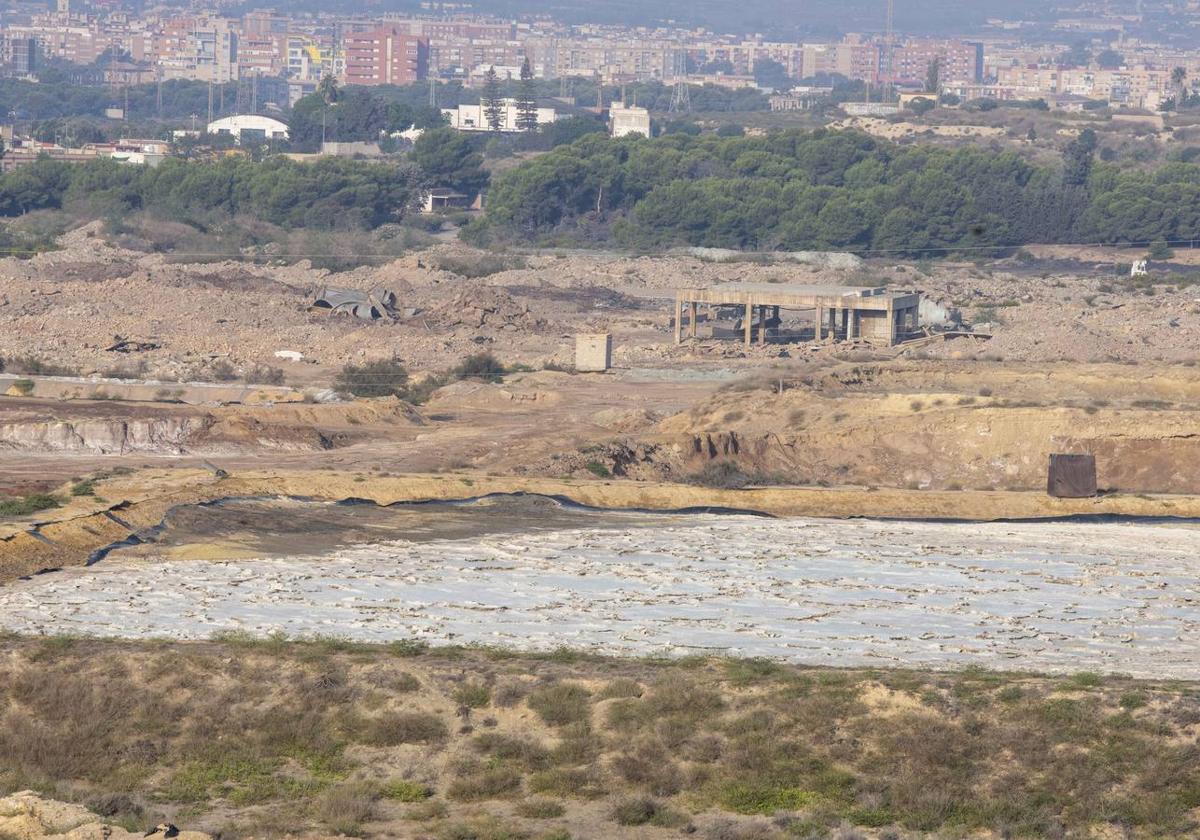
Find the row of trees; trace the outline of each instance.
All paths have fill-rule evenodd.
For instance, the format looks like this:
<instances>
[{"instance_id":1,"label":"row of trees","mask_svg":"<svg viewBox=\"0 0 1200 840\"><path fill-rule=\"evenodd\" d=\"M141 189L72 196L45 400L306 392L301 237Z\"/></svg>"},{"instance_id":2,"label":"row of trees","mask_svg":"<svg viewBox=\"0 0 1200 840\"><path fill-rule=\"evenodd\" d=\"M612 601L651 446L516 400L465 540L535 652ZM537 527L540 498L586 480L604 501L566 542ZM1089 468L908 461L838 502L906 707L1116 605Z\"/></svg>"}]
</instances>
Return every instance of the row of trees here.
<instances>
[{"instance_id":1,"label":"row of trees","mask_svg":"<svg viewBox=\"0 0 1200 840\"><path fill-rule=\"evenodd\" d=\"M286 228L372 228L400 218L419 203L426 177L411 164L368 163L341 159L326 159L302 165L280 157L259 163L240 157L209 164L170 159L155 168L130 166L107 159L80 165L44 159L0 176L0 216L14 217L36 210L66 208L86 217L114 219L140 211L151 211L160 219L201 223L213 215L249 215Z\"/></svg>"},{"instance_id":2,"label":"row of trees","mask_svg":"<svg viewBox=\"0 0 1200 840\"><path fill-rule=\"evenodd\" d=\"M489 215L467 231L479 241L570 241L583 244L605 241L636 248L660 248L681 244L754 249L853 249L924 253L1055 241L1138 242L1192 238L1200 228L1200 166L1175 162L1152 171L1125 171L1092 162L1097 138L1086 131L1066 149L1061 167L1037 166L1013 152L894 145L857 132L813 132L789 131L754 137L672 134L650 141L589 136L516 167L496 179L489 194Z\"/></svg>"}]
</instances>

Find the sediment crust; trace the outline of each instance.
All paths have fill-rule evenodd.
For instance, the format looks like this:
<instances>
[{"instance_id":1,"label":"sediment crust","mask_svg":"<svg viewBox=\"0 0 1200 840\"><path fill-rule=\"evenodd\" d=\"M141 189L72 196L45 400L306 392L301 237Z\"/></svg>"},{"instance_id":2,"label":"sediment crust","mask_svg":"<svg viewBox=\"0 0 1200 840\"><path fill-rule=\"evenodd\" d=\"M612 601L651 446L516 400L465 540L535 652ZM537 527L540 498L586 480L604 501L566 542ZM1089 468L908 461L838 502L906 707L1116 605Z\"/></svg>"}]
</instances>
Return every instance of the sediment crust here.
<instances>
[{"instance_id":1,"label":"sediment crust","mask_svg":"<svg viewBox=\"0 0 1200 840\"><path fill-rule=\"evenodd\" d=\"M96 497L73 498L62 507L0 525L0 583L48 569L85 564L93 553L160 523L171 508L226 498L287 496L326 501L359 499L381 504L460 500L492 494L541 494L601 509L635 509L665 512L699 508L736 510L777 516L852 517L978 521L1041 519L1081 516L1200 518L1200 495L1107 495L1089 499L1056 499L1037 492L979 491L927 491L896 489L776 487L729 490L663 483L496 476L457 473L378 476L320 471L245 471L223 476L196 469L143 470L97 481Z\"/></svg>"}]
</instances>

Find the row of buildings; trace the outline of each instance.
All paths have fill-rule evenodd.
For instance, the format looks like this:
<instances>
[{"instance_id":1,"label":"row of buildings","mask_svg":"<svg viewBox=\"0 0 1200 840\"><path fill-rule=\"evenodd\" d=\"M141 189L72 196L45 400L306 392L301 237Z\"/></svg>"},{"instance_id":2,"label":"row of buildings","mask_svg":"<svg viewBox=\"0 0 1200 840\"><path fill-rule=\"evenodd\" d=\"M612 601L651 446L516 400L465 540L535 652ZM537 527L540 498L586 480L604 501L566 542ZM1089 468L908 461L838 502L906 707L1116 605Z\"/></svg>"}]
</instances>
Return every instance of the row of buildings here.
<instances>
[{"instance_id":1,"label":"row of buildings","mask_svg":"<svg viewBox=\"0 0 1200 840\"><path fill-rule=\"evenodd\" d=\"M430 76L471 80L473 71L491 66L514 74L527 58L539 77L598 77L607 83L655 80L670 81L714 62L726 68L718 79L728 85L744 84L763 60L778 62L796 79L827 72L876 81L887 72L887 55L897 80L918 81L932 57L940 57L948 73L956 79L979 80L983 69L983 45L956 40L913 39L900 41L887 51L879 38L852 36L835 43L803 44L725 37L698 31L636 31L607 27L564 27L551 23L524 23L467 19L427 19L386 15L373 20L296 17L260 10L235 18L202 12L159 11L136 15L114 10L101 14L75 13L65 1L54 11L28 15L4 23L0 36L8 42L34 43L41 53L85 66L116 52L146 66L149 78L185 78L220 83L258 75L316 81L329 74L354 84L405 84Z\"/></svg>"},{"instance_id":2,"label":"row of buildings","mask_svg":"<svg viewBox=\"0 0 1200 840\"><path fill-rule=\"evenodd\" d=\"M514 77L527 59L538 77L598 79L608 84L655 80L670 83L684 77L693 83L713 83L733 87L753 85L755 73L766 62L779 65L794 80L836 74L874 84L893 82L903 88L922 88L931 61L939 62L941 87L960 95L1016 99L1071 94L1138 107L1156 107L1175 93L1170 80L1175 67L1183 67L1192 78L1200 78L1200 54L1167 52L1151 44L1126 43L1121 68L1065 67L1056 56L1063 48L939 38L898 38L891 42L879 36L850 35L833 42L797 43L718 35L706 31L650 30L603 26L565 26L548 21L522 22L465 18L435 19L395 15L366 19L289 15L273 11L256 11L237 17L163 7L137 16L113 8L101 14L72 12L69 0L60 0L56 10L0 19L0 65L11 75L35 74L38 53L84 65L111 62L112 82L122 84L179 78L224 83L251 77L287 78L303 94L328 75L354 85L409 84L430 77L477 83L486 67Z\"/></svg>"}]
</instances>

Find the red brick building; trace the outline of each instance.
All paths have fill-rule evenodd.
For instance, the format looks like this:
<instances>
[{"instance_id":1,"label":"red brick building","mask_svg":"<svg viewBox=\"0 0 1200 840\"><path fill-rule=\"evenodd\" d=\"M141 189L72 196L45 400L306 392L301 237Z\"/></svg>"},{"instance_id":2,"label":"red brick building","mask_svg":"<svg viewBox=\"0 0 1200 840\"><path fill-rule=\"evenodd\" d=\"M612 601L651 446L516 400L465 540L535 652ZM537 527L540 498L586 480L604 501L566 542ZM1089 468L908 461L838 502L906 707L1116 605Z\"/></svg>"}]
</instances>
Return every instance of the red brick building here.
<instances>
[{"instance_id":1,"label":"red brick building","mask_svg":"<svg viewBox=\"0 0 1200 840\"><path fill-rule=\"evenodd\" d=\"M429 39L406 34L399 26L382 26L373 30L346 34L344 41L345 65L345 80L346 84L370 86L390 84L397 85L407 85L427 77L429 54Z\"/></svg>"}]
</instances>

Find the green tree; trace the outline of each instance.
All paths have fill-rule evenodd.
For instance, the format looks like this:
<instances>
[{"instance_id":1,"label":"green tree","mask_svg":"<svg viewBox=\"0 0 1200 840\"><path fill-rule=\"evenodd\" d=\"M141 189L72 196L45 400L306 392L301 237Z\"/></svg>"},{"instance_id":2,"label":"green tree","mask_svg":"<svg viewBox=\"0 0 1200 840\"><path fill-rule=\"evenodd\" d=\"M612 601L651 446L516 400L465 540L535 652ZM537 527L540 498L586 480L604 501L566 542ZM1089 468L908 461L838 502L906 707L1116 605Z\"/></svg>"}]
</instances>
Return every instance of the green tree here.
<instances>
[{"instance_id":1,"label":"green tree","mask_svg":"<svg viewBox=\"0 0 1200 840\"><path fill-rule=\"evenodd\" d=\"M520 71L520 82L517 99L517 128L524 132L534 132L538 130L537 107L537 100L533 74L528 56L526 56Z\"/></svg>"},{"instance_id":2,"label":"green tree","mask_svg":"<svg viewBox=\"0 0 1200 840\"><path fill-rule=\"evenodd\" d=\"M935 57L929 63L927 69L925 87L925 92L933 93L936 97L940 92L940 79L941 57Z\"/></svg>"},{"instance_id":3,"label":"green tree","mask_svg":"<svg viewBox=\"0 0 1200 840\"><path fill-rule=\"evenodd\" d=\"M318 84L316 92L327 105L331 105L337 102L339 97L339 87L335 76L329 75L324 75Z\"/></svg>"},{"instance_id":4,"label":"green tree","mask_svg":"<svg viewBox=\"0 0 1200 840\"><path fill-rule=\"evenodd\" d=\"M936 107L936 102L930 98L922 97L917 97L909 102L909 109L918 116L923 116Z\"/></svg>"},{"instance_id":5,"label":"green tree","mask_svg":"<svg viewBox=\"0 0 1200 840\"><path fill-rule=\"evenodd\" d=\"M503 124L503 104L501 98L499 80L494 67L490 65L485 74L483 95L481 99L482 108L486 122L492 131L499 131Z\"/></svg>"},{"instance_id":6,"label":"green tree","mask_svg":"<svg viewBox=\"0 0 1200 840\"><path fill-rule=\"evenodd\" d=\"M1064 155L1064 183L1071 187L1081 187L1086 185L1093 166L1093 157L1097 144L1097 136L1094 130L1089 128L1082 131L1079 136L1070 142L1066 148Z\"/></svg>"},{"instance_id":7,"label":"green tree","mask_svg":"<svg viewBox=\"0 0 1200 840\"><path fill-rule=\"evenodd\" d=\"M446 187L471 196L478 194L487 183L489 174L482 168L483 157L478 148L478 139L467 134L446 127L425 130L415 143L409 159L420 168L432 186Z\"/></svg>"},{"instance_id":8,"label":"green tree","mask_svg":"<svg viewBox=\"0 0 1200 840\"><path fill-rule=\"evenodd\" d=\"M1149 259L1159 261L1171 260L1174 256L1174 251L1165 240L1159 239L1151 243L1147 255Z\"/></svg>"},{"instance_id":9,"label":"green tree","mask_svg":"<svg viewBox=\"0 0 1200 840\"><path fill-rule=\"evenodd\" d=\"M1186 68L1178 66L1172 70L1171 77L1171 81L1176 90L1176 101L1177 107L1182 107L1185 102L1185 84L1188 74Z\"/></svg>"},{"instance_id":10,"label":"green tree","mask_svg":"<svg viewBox=\"0 0 1200 840\"><path fill-rule=\"evenodd\" d=\"M755 80L757 86L781 91L791 89L796 82L788 75L786 68L783 64L768 58L755 60L753 68ZM697 106L697 110L706 110Z\"/></svg>"},{"instance_id":11,"label":"green tree","mask_svg":"<svg viewBox=\"0 0 1200 840\"><path fill-rule=\"evenodd\" d=\"M1106 49L1096 55L1095 60L1098 66L1103 69L1112 70L1119 68L1126 62L1122 55L1110 49Z\"/></svg>"}]
</instances>

